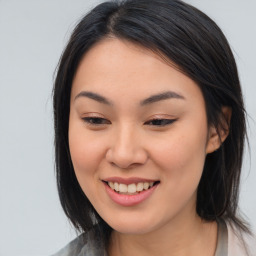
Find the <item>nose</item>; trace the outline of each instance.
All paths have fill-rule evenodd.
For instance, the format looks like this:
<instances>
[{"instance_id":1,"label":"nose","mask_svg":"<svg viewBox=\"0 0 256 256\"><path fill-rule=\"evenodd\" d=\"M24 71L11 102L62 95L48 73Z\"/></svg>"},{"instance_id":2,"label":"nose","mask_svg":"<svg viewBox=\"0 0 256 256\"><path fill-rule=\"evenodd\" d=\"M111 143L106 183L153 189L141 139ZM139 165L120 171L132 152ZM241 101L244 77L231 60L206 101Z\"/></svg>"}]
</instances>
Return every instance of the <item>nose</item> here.
<instances>
[{"instance_id":1,"label":"nose","mask_svg":"<svg viewBox=\"0 0 256 256\"><path fill-rule=\"evenodd\" d=\"M107 149L106 158L108 162L122 169L132 168L133 166L142 165L147 161L148 156L147 152L143 146L142 139L140 135L136 131L133 127L124 126L118 130L112 138L110 138L111 142L110 141L111 146Z\"/></svg>"}]
</instances>

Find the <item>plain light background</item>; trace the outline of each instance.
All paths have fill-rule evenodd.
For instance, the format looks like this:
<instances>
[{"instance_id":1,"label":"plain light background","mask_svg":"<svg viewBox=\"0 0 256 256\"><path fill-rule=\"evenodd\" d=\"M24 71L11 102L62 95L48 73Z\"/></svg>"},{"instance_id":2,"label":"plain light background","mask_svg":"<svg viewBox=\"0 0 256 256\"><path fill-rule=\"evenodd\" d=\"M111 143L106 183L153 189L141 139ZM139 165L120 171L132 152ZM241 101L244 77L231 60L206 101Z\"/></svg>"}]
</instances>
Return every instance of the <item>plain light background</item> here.
<instances>
[{"instance_id":1,"label":"plain light background","mask_svg":"<svg viewBox=\"0 0 256 256\"><path fill-rule=\"evenodd\" d=\"M75 237L75 233L70 226L63 213L58 200L54 174L53 123L51 92L53 81L53 74L60 55L77 20L90 9L102 1L77 0L73 1L61 0L0 0L0 256L23 256L49 255L58 250ZM256 57L256 15L256 0L186 0L188 2L202 10L217 22L229 40L237 61L247 109L249 116L249 139L251 147L251 163L247 153L244 162L240 203L241 209L246 213L255 231L256 225L256 138L256 103L255 99L256 93L255 79L256 67L255 61Z\"/></svg>"}]
</instances>

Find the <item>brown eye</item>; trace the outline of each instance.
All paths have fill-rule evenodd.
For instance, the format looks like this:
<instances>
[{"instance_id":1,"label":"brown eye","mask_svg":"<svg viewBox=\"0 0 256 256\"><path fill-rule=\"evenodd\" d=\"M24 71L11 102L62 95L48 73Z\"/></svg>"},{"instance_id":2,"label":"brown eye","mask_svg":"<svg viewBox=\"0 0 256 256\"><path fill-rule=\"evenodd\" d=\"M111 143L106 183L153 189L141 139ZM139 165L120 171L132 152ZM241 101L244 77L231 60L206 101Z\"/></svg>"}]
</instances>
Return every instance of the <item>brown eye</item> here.
<instances>
[{"instance_id":1,"label":"brown eye","mask_svg":"<svg viewBox=\"0 0 256 256\"><path fill-rule=\"evenodd\" d=\"M152 119L154 120L150 120L145 123L146 125L161 126L165 126L171 124L177 120L175 119Z\"/></svg>"},{"instance_id":2,"label":"brown eye","mask_svg":"<svg viewBox=\"0 0 256 256\"><path fill-rule=\"evenodd\" d=\"M95 117L85 117L83 118L82 118L84 122L85 122L91 125L98 125L96 126L101 125L109 124L111 123L107 120L103 118Z\"/></svg>"}]
</instances>

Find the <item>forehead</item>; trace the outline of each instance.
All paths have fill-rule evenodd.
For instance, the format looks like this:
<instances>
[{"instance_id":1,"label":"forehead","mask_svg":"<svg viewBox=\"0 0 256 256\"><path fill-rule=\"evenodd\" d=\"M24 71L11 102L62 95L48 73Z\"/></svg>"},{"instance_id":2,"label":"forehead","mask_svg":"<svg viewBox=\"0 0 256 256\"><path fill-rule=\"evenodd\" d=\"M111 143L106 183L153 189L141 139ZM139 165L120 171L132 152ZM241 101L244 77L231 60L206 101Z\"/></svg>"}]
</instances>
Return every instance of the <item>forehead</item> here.
<instances>
[{"instance_id":1,"label":"forehead","mask_svg":"<svg viewBox=\"0 0 256 256\"><path fill-rule=\"evenodd\" d=\"M159 55L150 50L143 47L124 40L112 38L105 39L94 45L83 57L78 67L72 86L72 97L84 90L88 90L103 94L110 97L119 97L123 95L140 100L142 97L158 93L162 91L167 91L171 90L184 96L202 97L201 91L194 81L182 73L176 68L162 59Z\"/></svg>"}]
</instances>

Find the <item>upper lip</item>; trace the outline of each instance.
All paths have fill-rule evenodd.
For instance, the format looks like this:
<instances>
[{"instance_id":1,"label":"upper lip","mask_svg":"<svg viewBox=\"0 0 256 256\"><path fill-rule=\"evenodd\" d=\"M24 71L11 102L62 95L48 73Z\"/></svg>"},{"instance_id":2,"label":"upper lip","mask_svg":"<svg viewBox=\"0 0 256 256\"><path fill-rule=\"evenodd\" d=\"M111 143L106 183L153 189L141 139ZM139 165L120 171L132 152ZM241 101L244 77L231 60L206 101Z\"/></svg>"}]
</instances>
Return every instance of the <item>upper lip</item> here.
<instances>
[{"instance_id":1,"label":"upper lip","mask_svg":"<svg viewBox=\"0 0 256 256\"><path fill-rule=\"evenodd\" d=\"M112 183L116 182L120 184L126 184L126 185L135 183L146 182L150 183L151 182L155 182L159 180L154 180L145 178L135 177L124 178L120 177L108 177L110 178L103 179L103 181L108 182L114 182Z\"/></svg>"}]
</instances>

